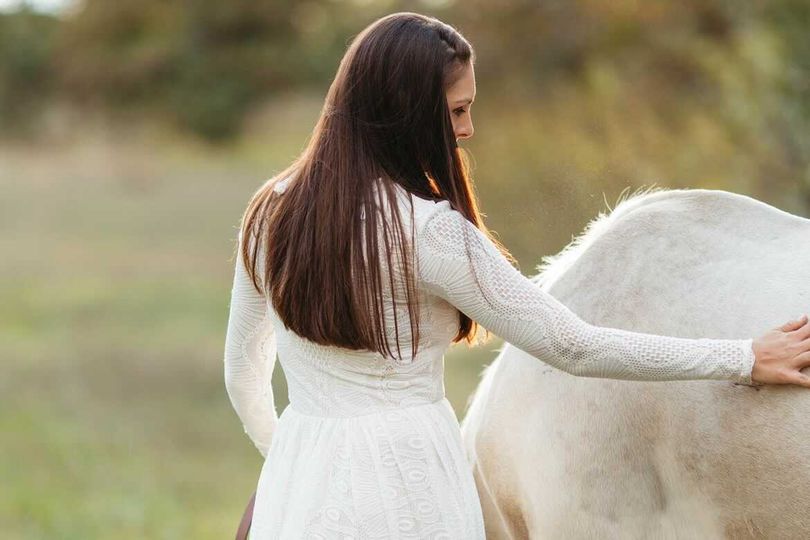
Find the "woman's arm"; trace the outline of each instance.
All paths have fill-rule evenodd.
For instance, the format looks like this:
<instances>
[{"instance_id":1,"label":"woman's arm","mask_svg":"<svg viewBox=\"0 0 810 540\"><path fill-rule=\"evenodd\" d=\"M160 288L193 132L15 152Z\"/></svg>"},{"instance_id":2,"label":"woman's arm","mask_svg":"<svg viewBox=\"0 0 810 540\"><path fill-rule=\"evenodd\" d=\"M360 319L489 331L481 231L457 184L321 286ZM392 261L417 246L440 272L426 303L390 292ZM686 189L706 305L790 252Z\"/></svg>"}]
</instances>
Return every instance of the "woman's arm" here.
<instances>
[{"instance_id":1,"label":"woman's arm","mask_svg":"<svg viewBox=\"0 0 810 540\"><path fill-rule=\"evenodd\" d=\"M264 296L256 290L247 272L240 247L237 252L224 352L224 377L226 389L233 407L241 421L245 432L264 458L267 456L278 417L275 407L271 379L276 359L276 347L275 334L268 315L268 307ZM239 247L242 236L240 230Z\"/></svg>"},{"instance_id":2,"label":"woman's arm","mask_svg":"<svg viewBox=\"0 0 810 540\"><path fill-rule=\"evenodd\" d=\"M445 299L482 326L520 349L557 368L577 376L635 380L673 380L712 379L729 380L752 385L751 374L755 359L751 339L692 339L649 334L591 325L583 320L555 298L541 289L514 267L488 238L459 212L451 208L448 201L440 201L417 229L416 257L420 281L433 293Z\"/></svg>"}]
</instances>

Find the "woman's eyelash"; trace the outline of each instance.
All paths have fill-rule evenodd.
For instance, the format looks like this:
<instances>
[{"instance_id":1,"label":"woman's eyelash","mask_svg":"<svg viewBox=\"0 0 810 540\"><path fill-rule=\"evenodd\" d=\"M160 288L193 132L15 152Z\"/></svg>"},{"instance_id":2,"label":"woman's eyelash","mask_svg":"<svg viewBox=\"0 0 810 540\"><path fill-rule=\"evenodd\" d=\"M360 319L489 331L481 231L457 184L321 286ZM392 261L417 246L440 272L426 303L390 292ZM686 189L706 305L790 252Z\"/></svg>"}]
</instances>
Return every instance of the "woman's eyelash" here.
<instances>
[{"instance_id":1,"label":"woman's eyelash","mask_svg":"<svg viewBox=\"0 0 810 540\"><path fill-rule=\"evenodd\" d=\"M455 112L454 113L458 115L463 114L465 112L464 109L457 109L453 111Z\"/></svg>"}]
</instances>

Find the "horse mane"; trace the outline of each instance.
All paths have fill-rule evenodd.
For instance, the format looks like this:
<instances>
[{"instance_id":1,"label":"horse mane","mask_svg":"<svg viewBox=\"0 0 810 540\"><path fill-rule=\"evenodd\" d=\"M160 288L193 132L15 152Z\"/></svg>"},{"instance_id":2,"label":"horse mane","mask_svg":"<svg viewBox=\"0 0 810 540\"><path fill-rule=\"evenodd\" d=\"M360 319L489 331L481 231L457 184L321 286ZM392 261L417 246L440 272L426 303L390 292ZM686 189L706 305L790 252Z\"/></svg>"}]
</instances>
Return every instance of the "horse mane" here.
<instances>
[{"instance_id":1,"label":"horse mane","mask_svg":"<svg viewBox=\"0 0 810 540\"><path fill-rule=\"evenodd\" d=\"M642 186L630 193L630 185L621 192L613 208L604 200L609 212L600 211L571 242L556 254L542 257L541 263L536 266L537 274L527 276L530 280L547 292L556 280L572 267L579 258L596 242L615 226L617 222L639 208L658 201L674 194L686 194L697 191L707 191L687 188L677 189L653 186ZM467 398L464 417L461 422L462 429L466 429L466 419L477 394L492 384L499 362L489 362L479 373L479 385ZM502 345L495 350L499 355L510 346L505 340ZM478 406L484 406L479 400ZM474 452L474 447L467 450Z\"/></svg>"},{"instance_id":2,"label":"horse mane","mask_svg":"<svg viewBox=\"0 0 810 540\"><path fill-rule=\"evenodd\" d=\"M629 214L658 203L667 202L685 205L698 205L691 208L702 208L708 211L721 212L744 204L746 212L750 215L765 213L769 219L781 218L793 222L803 222L805 226L810 226L810 220L787 212L748 196L723 190L696 188L669 188L652 186L647 187L643 186L630 193L630 185L622 191L612 209L605 199L608 212L600 211L569 244L556 254L542 257L541 263L536 266L537 274L527 276L530 280L546 292L595 244L620 225L620 221L634 218ZM465 408L466 413L461 423L463 430L466 425L466 418L477 394L484 391L491 384L500 363L496 361L488 363L479 373L479 385L468 397ZM505 340L494 352L501 354L510 346ZM665 212L671 210L673 206L665 206L660 209ZM475 406L484 406L479 400Z\"/></svg>"},{"instance_id":3,"label":"horse mane","mask_svg":"<svg viewBox=\"0 0 810 540\"><path fill-rule=\"evenodd\" d=\"M613 208L604 200L609 212L599 211L598 215L587 224L581 233L577 236L557 254L542 257L541 263L536 266L538 274L526 276L544 290L548 291L552 284L572 266L585 251L613 227L616 222L640 206L647 204L674 192L690 191L686 189L675 189L654 186L654 184L648 187L642 186L630 193L630 185L621 192ZM492 383L499 362L489 362L479 373L479 385L468 397L464 408L465 412L461 425L464 430L470 406L479 392ZM502 345L495 350L499 355L510 345L505 340Z\"/></svg>"},{"instance_id":4,"label":"horse mane","mask_svg":"<svg viewBox=\"0 0 810 540\"><path fill-rule=\"evenodd\" d=\"M612 208L605 198L605 204L608 208L609 212L600 211L585 227L581 233L577 236L557 254L544 256L536 267L537 273L528 278L546 291L554 283L559 276L565 273L585 251L610 229L616 222L637 208L674 192L690 191L686 189L673 189L662 187L656 187L654 184L648 187L642 186L630 193L630 185L621 192L613 208Z\"/></svg>"}]
</instances>

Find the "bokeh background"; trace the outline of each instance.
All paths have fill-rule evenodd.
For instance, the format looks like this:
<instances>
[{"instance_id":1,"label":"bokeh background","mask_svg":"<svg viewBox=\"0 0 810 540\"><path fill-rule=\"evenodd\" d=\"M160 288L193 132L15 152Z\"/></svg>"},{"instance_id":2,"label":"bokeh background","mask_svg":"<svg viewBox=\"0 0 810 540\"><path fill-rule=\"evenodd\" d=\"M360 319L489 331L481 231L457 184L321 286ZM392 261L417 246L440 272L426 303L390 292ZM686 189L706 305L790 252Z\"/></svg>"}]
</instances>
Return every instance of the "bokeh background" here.
<instances>
[{"instance_id":1,"label":"bokeh background","mask_svg":"<svg viewBox=\"0 0 810 540\"><path fill-rule=\"evenodd\" d=\"M218 539L231 537L258 477L262 458L246 438L225 393L222 361L238 221L251 193L303 149L348 40L377 17L399 10L433 14L458 28L477 48L477 100L472 110L477 134L462 144L473 156L475 182L488 224L518 259L523 273L534 274L543 256L557 253L596 215L614 205L624 191L646 186L724 189L748 195L795 214L810 214L810 5L809 1L639 0L486 0L401 2L391 0L223 1L0 0L0 360L0 534L7 539ZM497 339L477 350L455 345L446 356L446 391L460 419L479 375L502 342ZM273 378L279 412L288 404L283 373L278 365Z\"/></svg>"}]
</instances>

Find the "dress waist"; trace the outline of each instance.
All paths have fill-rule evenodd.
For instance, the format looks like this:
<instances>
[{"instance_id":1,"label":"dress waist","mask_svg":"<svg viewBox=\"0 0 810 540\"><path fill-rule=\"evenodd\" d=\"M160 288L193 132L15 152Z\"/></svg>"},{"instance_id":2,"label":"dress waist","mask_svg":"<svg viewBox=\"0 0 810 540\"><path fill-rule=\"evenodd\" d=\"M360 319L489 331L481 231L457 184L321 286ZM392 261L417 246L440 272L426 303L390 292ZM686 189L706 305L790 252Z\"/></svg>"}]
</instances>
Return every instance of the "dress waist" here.
<instances>
[{"instance_id":1,"label":"dress waist","mask_svg":"<svg viewBox=\"0 0 810 540\"><path fill-rule=\"evenodd\" d=\"M282 417L289 411L296 415L324 419L328 418L333 419L356 419L364 417L378 415L389 416L399 419L399 412L405 409L411 409L430 406L442 406L449 407L452 411L452 406L446 396L442 395L438 400L414 402L399 405L381 406L370 407L365 409L357 409L351 412L343 411L334 411L341 414L329 414L324 411L303 411L292 402L289 403L282 413Z\"/></svg>"}]
</instances>

